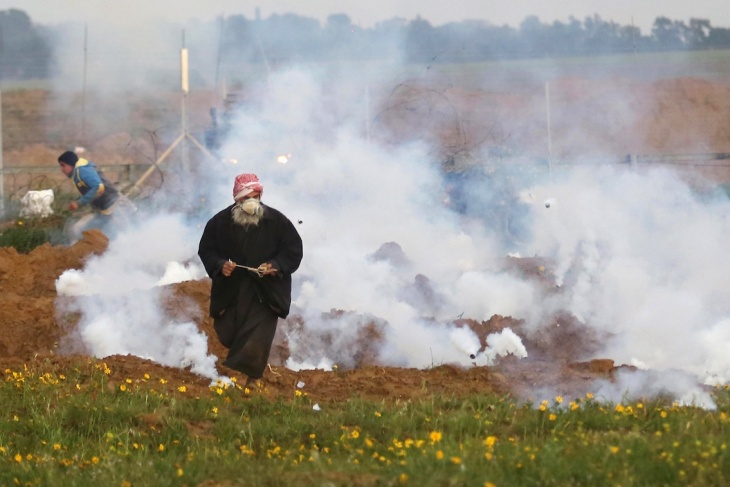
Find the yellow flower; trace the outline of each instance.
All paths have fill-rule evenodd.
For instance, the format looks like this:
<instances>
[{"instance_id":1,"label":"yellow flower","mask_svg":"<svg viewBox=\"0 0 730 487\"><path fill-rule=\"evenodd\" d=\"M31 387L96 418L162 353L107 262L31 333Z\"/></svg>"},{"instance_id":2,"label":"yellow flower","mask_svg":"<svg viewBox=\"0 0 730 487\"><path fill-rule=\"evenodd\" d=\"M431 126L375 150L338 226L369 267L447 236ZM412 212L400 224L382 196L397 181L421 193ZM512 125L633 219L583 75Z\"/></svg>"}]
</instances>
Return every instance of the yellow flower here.
<instances>
[{"instance_id":1,"label":"yellow flower","mask_svg":"<svg viewBox=\"0 0 730 487\"><path fill-rule=\"evenodd\" d=\"M491 452L487 452L486 454L485 452L485 459L490 460L490 462L493 458L493 454Z\"/></svg>"},{"instance_id":2,"label":"yellow flower","mask_svg":"<svg viewBox=\"0 0 730 487\"><path fill-rule=\"evenodd\" d=\"M559 404L560 404L564 401L563 400L562 396L559 395L555 397L555 402Z\"/></svg>"},{"instance_id":3,"label":"yellow flower","mask_svg":"<svg viewBox=\"0 0 730 487\"><path fill-rule=\"evenodd\" d=\"M184 472L182 468L178 468L177 472L177 476L179 477L183 476Z\"/></svg>"},{"instance_id":4,"label":"yellow flower","mask_svg":"<svg viewBox=\"0 0 730 487\"><path fill-rule=\"evenodd\" d=\"M660 415L662 418L666 418L667 416L667 412L665 411L661 411Z\"/></svg>"},{"instance_id":5,"label":"yellow flower","mask_svg":"<svg viewBox=\"0 0 730 487\"><path fill-rule=\"evenodd\" d=\"M296 390L295 391L295 396L298 397L302 396L304 394L298 389Z\"/></svg>"},{"instance_id":6,"label":"yellow flower","mask_svg":"<svg viewBox=\"0 0 730 487\"><path fill-rule=\"evenodd\" d=\"M488 481L484 483L484 487L496 487L496 485L491 482L488 482Z\"/></svg>"},{"instance_id":7,"label":"yellow flower","mask_svg":"<svg viewBox=\"0 0 730 487\"><path fill-rule=\"evenodd\" d=\"M125 384L121 384L119 387L119 388L121 391L125 391L126 390L126 386Z\"/></svg>"},{"instance_id":8,"label":"yellow flower","mask_svg":"<svg viewBox=\"0 0 730 487\"><path fill-rule=\"evenodd\" d=\"M484 445L491 448L492 447L496 444L497 438L494 436L489 436L483 441Z\"/></svg>"},{"instance_id":9,"label":"yellow flower","mask_svg":"<svg viewBox=\"0 0 730 487\"><path fill-rule=\"evenodd\" d=\"M547 407L545 404L541 404L539 408L540 411L546 411Z\"/></svg>"},{"instance_id":10,"label":"yellow flower","mask_svg":"<svg viewBox=\"0 0 730 487\"><path fill-rule=\"evenodd\" d=\"M350 434L350 435L353 439L357 439L359 436L359 431L357 430L353 430Z\"/></svg>"},{"instance_id":11,"label":"yellow flower","mask_svg":"<svg viewBox=\"0 0 730 487\"><path fill-rule=\"evenodd\" d=\"M92 464L98 464L99 462L99 458L95 456L91 459Z\"/></svg>"},{"instance_id":12,"label":"yellow flower","mask_svg":"<svg viewBox=\"0 0 730 487\"><path fill-rule=\"evenodd\" d=\"M591 393L586 393L586 398L589 399L593 399L594 395Z\"/></svg>"},{"instance_id":13,"label":"yellow flower","mask_svg":"<svg viewBox=\"0 0 730 487\"><path fill-rule=\"evenodd\" d=\"M22 457L19 453L14 456L14 458L15 462L20 463L22 462Z\"/></svg>"},{"instance_id":14,"label":"yellow flower","mask_svg":"<svg viewBox=\"0 0 730 487\"><path fill-rule=\"evenodd\" d=\"M163 378L160 378L159 380L160 384L166 384L167 382L167 380Z\"/></svg>"},{"instance_id":15,"label":"yellow flower","mask_svg":"<svg viewBox=\"0 0 730 487\"><path fill-rule=\"evenodd\" d=\"M407 483L408 479L408 475L404 473L401 473L399 477L399 483L403 484Z\"/></svg>"},{"instance_id":16,"label":"yellow flower","mask_svg":"<svg viewBox=\"0 0 730 487\"><path fill-rule=\"evenodd\" d=\"M375 411L374 414L377 417L381 417L382 415L379 411Z\"/></svg>"},{"instance_id":17,"label":"yellow flower","mask_svg":"<svg viewBox=\"0 0 730 487\"><path fill-rule=\"evenodd\" d=\"M57 443L53 445L53 449L55 450L59 450L61 449L61 445Z\"/></svg>"},{"instance_id":18,"label":"yellow flower","mask_svg":"<svg viewBox=\"0 0 730 487\"><path fill-rule=\"evenodd\" d=\"M444 455L443 451L439 450L436 453L436 458L439 460L443 459Z\"/></svg>"},{"instance_id":19,"label":"yellow flower","mask_svg":"<svg viewBox=\"0 0 730 487\"><path fill-rule=\"evenodd\" d=\"M183 385L178 387L179 392L183 392L182 393L186 392L186 386Z\"/></svg>"},{"instance_id":20,"label":"yellow flower","mask_svg":"<svg viewBox=\"0 0 730 487\"><path fill-rule=\"evenodd\" d=\"M451 457L450 460L452 463L458 465L462 463L462 461L460 457Z\"/></svg>"},{"instance_id":21,"label":"yellow flower","mask_svg":"<svg viewBox=\"0 0 730 487\"><path fill-rule=\"evenodd\" d=\"M611 453L615 454L619 452L620 450L621 449L617 446L611 446L610 449Z\"/></svg>"},{"instance_id":22,"label":"yellow flower","mask_svg":"<svg viewBox=\"0 0 730 487\"><path fill-rule=\"evenodd\" d=\"M143 377L144 377L145 380L149 380L150 379L150 375L147 373L145 373Z\"/></svg>"},{"instance_id":23,"label":"yellow flower","mask_svg":"<svg viewBox=\"0 0 730 487\"><path fill-rule=\"evenodd\" d=\"M555 421L557 417L555 414L551 413L549 416L549 420L551 421Z\"/></svg>"},{"instance_id":24,"label":"yellow flower","mask_svg":"<svg viewBox=\"0 0 730 487\"><path fill-rule=\"evenodd\" d=\"M165 449L165 445L163 444L159 444L158 449L158 451L163 452Z\"/></svg>"},{"instance_id":25,"label":"yellow flower","mask_svg":"<svg viewBox=\"0 0 730 487\"><path fill-rule=\"evenodd\" d=\"M218 412L218 408L216 407L212 407L212 412L215 414L219 413Z\"/></svg>"},{"instance_id":26,"label":"yellow flower","mask_svg":"<svg viewBox=\"0 0 730 487\"><path fill-rule=\"evenodd\" d=\"M442 438L442 434L441 433L436 431L432 431L429 436L430 441L433 443L439 442Z\"/></svg>"}]
</instances>

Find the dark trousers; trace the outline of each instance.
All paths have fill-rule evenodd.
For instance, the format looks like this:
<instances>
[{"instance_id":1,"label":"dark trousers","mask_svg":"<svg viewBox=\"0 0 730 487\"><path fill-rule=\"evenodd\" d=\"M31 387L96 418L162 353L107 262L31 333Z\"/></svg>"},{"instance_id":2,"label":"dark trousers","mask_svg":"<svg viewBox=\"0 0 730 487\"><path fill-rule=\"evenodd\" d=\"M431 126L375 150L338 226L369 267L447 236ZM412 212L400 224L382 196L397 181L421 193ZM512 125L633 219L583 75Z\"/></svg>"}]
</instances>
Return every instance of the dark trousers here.
<instances>
[{"instance_id":1,"label":"dark trousers","mask_svg":"<svg viewBox=\"0 0 730 487\"><path fill-rule=\"evenodd\" d=\"M278 316L265 304L260 302L254 294L253 296L240 296L236 306L226 310L221 317L214 319L214 327L219 339L223 345L229 348L229 354L223 364L232 369L243 373L250 379L261 379L267 365L278 322Z\"/></svg>"}]
</instances>

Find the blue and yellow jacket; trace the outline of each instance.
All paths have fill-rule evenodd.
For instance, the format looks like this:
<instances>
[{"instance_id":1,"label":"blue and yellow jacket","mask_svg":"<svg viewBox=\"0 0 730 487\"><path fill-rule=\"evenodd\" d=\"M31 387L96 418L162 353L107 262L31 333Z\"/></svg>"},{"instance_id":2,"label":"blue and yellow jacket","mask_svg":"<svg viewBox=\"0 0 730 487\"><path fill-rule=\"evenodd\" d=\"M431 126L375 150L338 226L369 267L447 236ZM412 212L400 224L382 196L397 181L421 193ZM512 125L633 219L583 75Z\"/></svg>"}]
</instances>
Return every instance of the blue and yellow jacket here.
<instances>
[{"instance_id":1,"label":"blue and yellow jacket","mask_svg":"<svg viewBox=\"0 0 730 487\"><path fill-rule=\"evenodd\" d=\"M75 185L81 196L77 203L81 206L90 204L93 209L104 214L110 214L112 211L112 207L120 195L114 185L101 176L94 163L80 157L75 166L71 176Z\"/></svg>"}]
</instances>

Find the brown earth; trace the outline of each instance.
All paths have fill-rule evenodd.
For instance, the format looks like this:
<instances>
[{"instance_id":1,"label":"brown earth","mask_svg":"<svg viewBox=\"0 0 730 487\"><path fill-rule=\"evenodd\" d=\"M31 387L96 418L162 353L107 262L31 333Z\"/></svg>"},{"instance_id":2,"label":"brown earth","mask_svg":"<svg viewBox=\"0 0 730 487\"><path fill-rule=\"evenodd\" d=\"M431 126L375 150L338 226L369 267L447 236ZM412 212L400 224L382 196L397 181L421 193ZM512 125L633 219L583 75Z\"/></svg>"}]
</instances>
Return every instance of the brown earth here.
<instances>
[{"instance_id":1,"label":"brown earth","mask_svg":"<svg viewBox=\"0 0 730 487\"><path fill-rule=\"evenodd\" d=\"M388 367L378 364L374 354L366 352L378 346L379 335L374 325L360 336L360 353L354 366L330 372L319 370L291 371L281 365L289 357L286 343L280 338L286 329L301 325L301 316L292 316L281 323L271 358L272 368L265 374L262 393L275 397L292 397L298 383L304 381L307 394L315 402L341 401L355 395L370 399L418 399L437 392L458 397L473 393L492 392L530 398L529 393L537 387L559 387L563 393L583 394L595 378L609 379L616 368L611 360L580 362L580 358L594 350L593 336L567 317L560 317L561 326L555 326L523 340L529 355L525 360L508 357L492 367L460 367L446 364L424 370ZM20 254L12 248L0 248L0 287L2 294L0 305L0 369L16 370L24 365L36 366L44 370L84 368L83 364L98 361L83 353L62 354L64 338L73 333L80 316L72 314L59 314L56 310L57 301L70 298L56 296L55 281L67 269L82 268L87 257L105 252L109 240L98 231L91 231L71 247L43 245L26 254ZM107 364L112 371L110 378L112 385L128 378L141 380L146 373L154 379L165 378L172 384L184 384L192 393L205 394L211 381L187 370L163 366L135 356L112 356L97 360ZM192 299L200 309L200 316L206 316L210 281L206 279L170 285L170 296L163 306L172 315ZM484 348L487 334L509 327L519 334L527 333L519 321L508 317L494 316L489 321L480 323L467 319L458 320L457 325L471 327L480 337ZM514 271L541 281L547 286L551 285L542 262L534 259L511 259L506 264ZM226 352L215 336L210 317L198 319L197 326L207 335L209 351L222 361ZM238 373L218 364L218 372L242 382L246 379Z\"/></svg>"}]
</instances>

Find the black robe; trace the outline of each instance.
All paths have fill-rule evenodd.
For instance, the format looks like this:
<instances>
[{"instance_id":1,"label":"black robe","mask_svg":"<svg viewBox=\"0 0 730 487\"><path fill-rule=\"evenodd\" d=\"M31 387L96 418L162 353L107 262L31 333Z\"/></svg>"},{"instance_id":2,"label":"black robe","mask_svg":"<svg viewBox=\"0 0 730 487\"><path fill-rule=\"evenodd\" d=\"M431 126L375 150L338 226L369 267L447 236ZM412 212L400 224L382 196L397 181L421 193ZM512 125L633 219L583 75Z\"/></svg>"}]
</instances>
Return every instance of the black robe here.
<instances>
[{"instance_id":1,"label":"black robe","mask_svg":"<svg viewBox=\"0 0 730 487\"><path fill-rule=\"evenodd\" d=\"M241 226L232 221L232 205L213 216L207 223L199 244L198 254L212 282L209 313L215 320L215 328L221 343L230 349L225 364L254 378L260 377L267 362L271 344L273 340L277 317L285 318L289 314L291 303L291 275L299 267L303 254L302 240L296 229L289 219L276 209L264 205L264 213L258 225ZM264 263L270 263L278 272L274 275L259 277L254 273L237 267L228 278L220 272L224 263L229 259L240 265L255 268Z\"/></svg>"},{"instance_id":2,"label":"black robe","mask_svg":"<svg viewBox=\"0 0 730 487\"><path fill-rule=\"evenodd\" d=\"M252 291L273 309L279 317L284 318L288 315L291 303L291 274L298 269L303 255L302 241L296 229L289 219L277 210L262 204L264 208L264 214L258 225L241 226L234 223L231 212L233 205L221 211L208 221L200 241L198 253L209 276L212 280L210 311L212 317L218 316L237 299L241 285ZM224 263L229 259L238 264L254 268L264 263L271 263L278 271L276 275L260 278L253 272L238 268L228 277L223 276L220 272Z\"/></svg>"}]
</instances>

